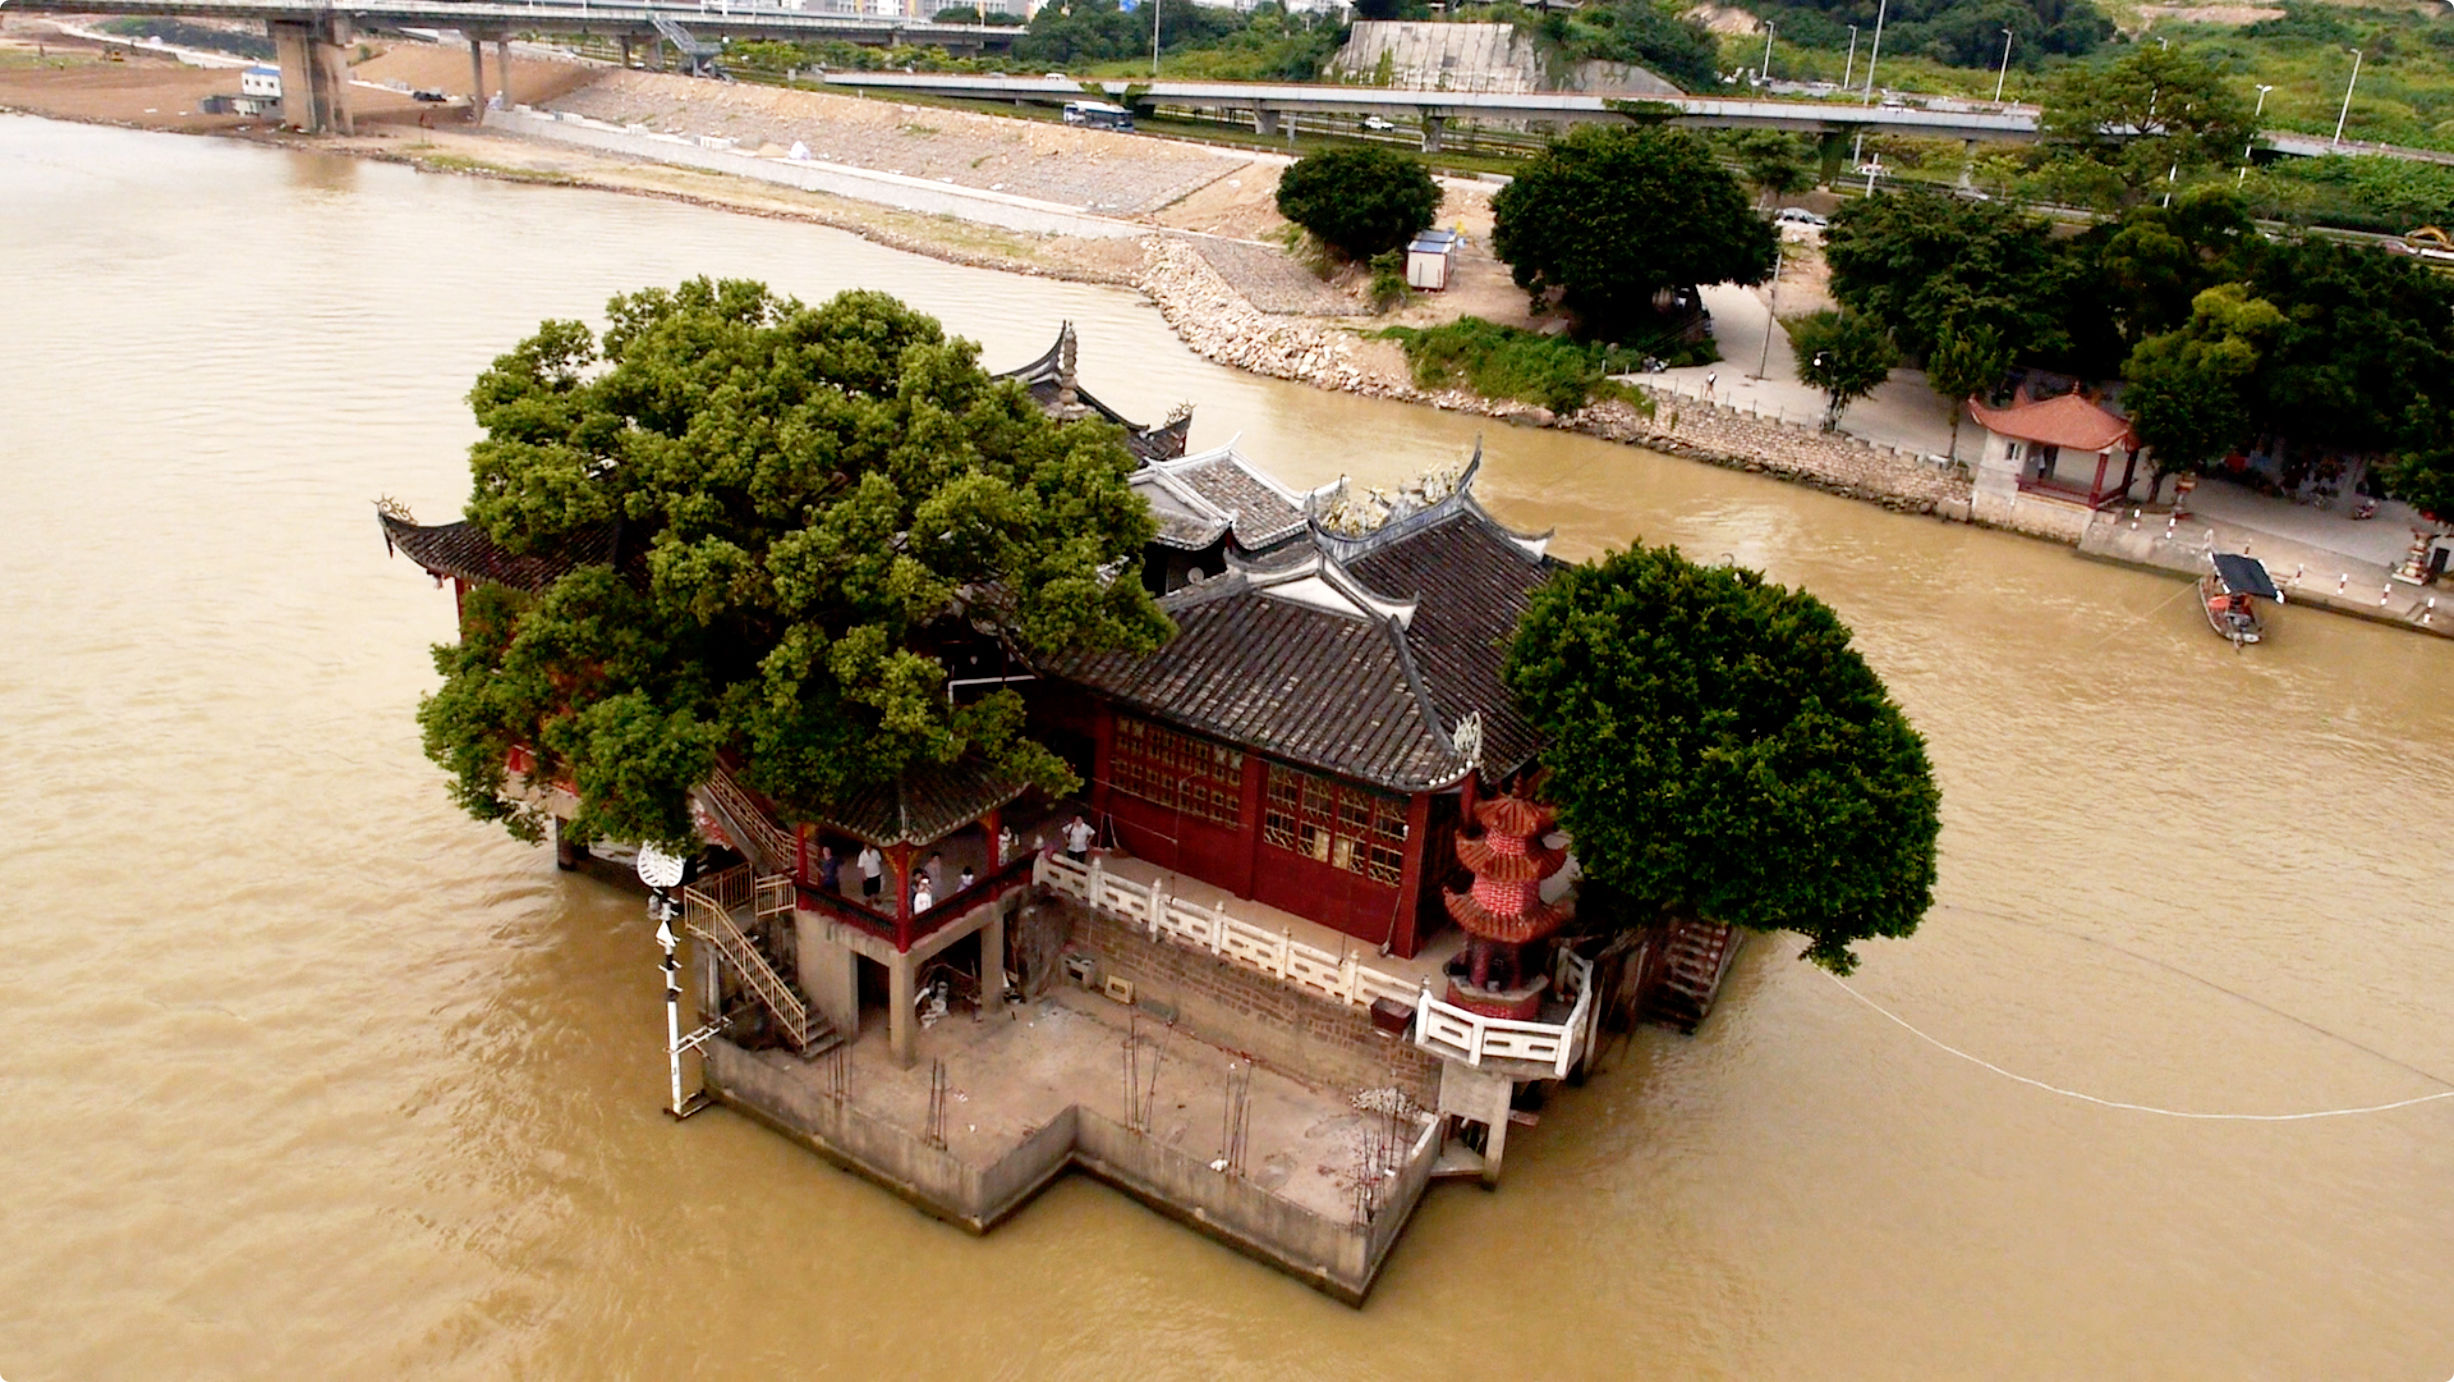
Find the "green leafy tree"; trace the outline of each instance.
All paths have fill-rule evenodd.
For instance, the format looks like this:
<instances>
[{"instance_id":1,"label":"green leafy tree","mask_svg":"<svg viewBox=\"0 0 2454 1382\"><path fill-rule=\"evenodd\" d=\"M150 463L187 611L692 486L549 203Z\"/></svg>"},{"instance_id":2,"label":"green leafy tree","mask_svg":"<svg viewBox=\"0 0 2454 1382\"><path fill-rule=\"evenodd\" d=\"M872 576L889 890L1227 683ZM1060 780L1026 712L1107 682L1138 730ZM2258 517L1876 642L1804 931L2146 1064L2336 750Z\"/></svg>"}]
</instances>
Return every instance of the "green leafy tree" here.
<instances>
[{"instance_id":1,"label":"green leafy tree","mask_svg":"<svg viewBox=\"0 0 2454 1382\"><path fill-rule=\"evenodd\" d=\"M1698 137L1672 129L1588 126L1577 129L1532 159L1494 199L1494 254L1511 265L1513 280L1539 299L1553 291L1581 318L1586 334L1613 340L1654 313L1654 296L1664 289L1693 284L1762 282L1774 267L1775 235L1770 225L1754 213L1743 190Z\"/></svg>"},{"instance_id":2,"label":"green leafy tree","mask_svg":"<svg viewBox=\"0 0 2454 1382\"><path fill-rule=\"evenodd\" d=\"M1508 654L1504 681L1545 739L1546 793L1557 803L1586 875L1659 911L1806 936L1805 958L1842 975L1856 967L1855 942L1911 934L1931 901L1940 797L1921 740L1826 604L1739 568L1698 566L1672 547L1638 547L1563 571L1535 593Z\"/></svg>"},{"instance_id":3,"label":"green leafy tree","mask_svg":"<svg viewBox=\"0 0 2454 1382\"><path fill-rule=\"evenodd\" d=\"M2097 257L2123 337L2131 342L2177 328L2189 319L2196 295L2220 283L2247 280L2263 242L2238 195L2221 185L2204 185L2185 191L2170 208L2149 204L2130 209Z\"/></svg>"},{"instance_id":4,"label":"green leafy tree","mask_svg":"<svg viewBox=\"0 0 2454 1382\"><path fill-rule=\"evenodd\" d=\"M1280 213L1350 259L1364 260L1401 247L1433 222L1443 195L1422 161L1398 150L1374 146L1340 147L1301 158L1282 172L1275 196Z\"/></svg>"},{"instance_id":5,"label":"green leafy tree","mask_svg":"<svg viewBox=\"0 0 2454 1382\"><path fill-rule=\"evenodd\" d=\"M470 813L535 838L536 810L507 794L503 755L516 743L536 751L539 777L576 785L579 836L682 842L691 832L686 797L724 750L745 757L753 783L796 818L913 767L979 754L1001 771L1061 791L1074 784L1062 761L1024 734L1022 703L1008 690L956 705L946 692L947 655L989 636L1026 655L1070 648L1151 649L1170 628L1139 582L1108 574L1138 558L1152 521L1126 483L1133 461L1112 426L1050 420L1016 383L991 379L972 346L884 293L849 291L814 309L749 281L698 281L613 298L601 337L578 321L551 321L481 374L469 398L484 436L472 447L470 521L514 554L600 552L610 528L622 565L582 565L533 598L498 586L471 592L462 642L435 650L443 685L420 705L426 748Z\"/></svg>"},{"instance_id":6,"label":"green leafy tree","mask_svg":"<svg viewBox=\"0 0 2454 1382\"><path fill-rule=\"evenodd\" d=\"M1994 203L1973 202L1925 188L1885 193L1850 203L1833 216L1824 244L1833 295L1846 308L1881 322L1910 356L1923 358L1933 351L1937 329L1946 321L1990 327L2014 357L2056 354L2070 339L2058 316L2062 263L2042 221Z\"/></svg>"},{"instance_id":7,"label":"green leafy tree","mask_svg":"<svg viewBox=\"0 0 2454 1382\"><path fill-rule=\"evenodd\" d=\"M1721 86L1717 40L1701 25L1649 0L1625 0L1613 5L1590 4L1573 13L1551 12L1542 21L1543 32L1570 60L1599 60L1640 66L1686 91L1709 91Z\"/></svg>"},{"instance_id":8,"label":"green leafy tree","mask_svg":"<svg viewBox=\"0 0 2454 1382\"><path fill-rule=\"evenodd\" d=\"M1887 378L1900 357L1897 347L1883 325L1862 314L1824 311L1799 320L1792 331L1792 344L1801 379L1826 394L1826 411L1821 425L1825 431L1834 429L1848 404L1875 391Z\"/></svg>"},{"instance_id":9,"label":"green leafy tree","mask_svg":"<svg viewBox=\"0 0 2454 1382\"><path fill-rule=\"evenodd\" d=\"M2284 317L2272 304L2250 296L2244 285L2230 284L2206 290L2194 301L2191 319L2183 328L2142 341L2124 365L2124 403L2140 440L2150 448L2153 496L2169 473L2198 473L2248 438L2252 428L2252 389L2262 347L2283 327Z\"/></svg>"},{"instance_id":10,"label":"green leafy tree","mask_svg":"<svg viewBox=\"0 0 2454 1382\"><path fill-rule=\"evenodd\" d=\"M1739 159L1747 182L1757 190L1758 196L1768 201L1814 185L1807 145L1796 136L1777 131L1752 130L1741 133L1733 142L1733 149Z\"/></svg>"},{"instance_id":11,"label":"green leafy tree","mask_svg":"<svg viewBox=\"0 0 2454 1382\"><path fill-rule=\"evenodd\" d=\"M2112 170L2131 199L2168 184L2168 179L2200 169L2239 162L2251 136L2250 109L2237 90L2239 80L2225 76L2201 56L2179 48L2143 44L2111 64L2068 68L2051 82L2042 108L2041 131L2075 156Z\"/></svg>"},{"instance_id":12,"label":"green leafy tree","mask_svg":"<svg viewBox=\"0 0 2454 1382\"><path fill-rule=\"evenodd\" d=\"M1956 440L1966 412L1966 400L1989 393L2000 383L2011 363L2009 350L1996 329L1983 323L1967 324L1948 322L1938 331L1934 347L1926 361L1928 382L1949 408L1951 427L1949 457L1956 461Z\"/></svg>"}]
</instances>

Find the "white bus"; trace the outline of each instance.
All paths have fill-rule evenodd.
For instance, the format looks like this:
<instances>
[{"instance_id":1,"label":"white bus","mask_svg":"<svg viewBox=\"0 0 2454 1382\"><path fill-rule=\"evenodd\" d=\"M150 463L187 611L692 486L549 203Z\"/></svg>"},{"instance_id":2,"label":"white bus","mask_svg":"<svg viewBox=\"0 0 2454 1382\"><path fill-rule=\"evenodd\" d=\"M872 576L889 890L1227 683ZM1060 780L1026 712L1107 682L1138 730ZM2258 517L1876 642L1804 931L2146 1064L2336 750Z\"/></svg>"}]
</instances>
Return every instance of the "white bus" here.
<instances>
[{"instance_id":1,"label":"white bus","mask_svg":"<svg viewBox=\"0 0 2454 1382\"><path fill-rule=\"evenodd\" d=\"M1133 115L1128 108L1108 103L1084 101L1067 103L1063 108L1063 119L1066 124L1091 128L1110 129L1130 132L1134 130Z\"/></svg>"}]
</instances>

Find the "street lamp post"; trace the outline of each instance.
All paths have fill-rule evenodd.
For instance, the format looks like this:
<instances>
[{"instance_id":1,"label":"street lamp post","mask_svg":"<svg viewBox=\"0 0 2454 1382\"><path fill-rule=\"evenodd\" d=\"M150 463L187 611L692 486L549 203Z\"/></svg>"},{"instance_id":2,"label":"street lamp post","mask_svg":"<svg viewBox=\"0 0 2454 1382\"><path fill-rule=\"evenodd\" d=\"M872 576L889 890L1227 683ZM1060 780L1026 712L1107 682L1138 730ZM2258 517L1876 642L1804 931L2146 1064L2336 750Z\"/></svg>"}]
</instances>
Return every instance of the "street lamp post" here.
<instances>
[{"instance_id":1,"label":"street lamp post","mask_svg":"<svg viewBox=\"0 0 2454 1382\"><path fill-rule=\"evenodd\" d=\"M1775 35L1777 31L1777 25L1767 20L1766 27L1766 44L1759 76L1762 83L1768 84L1770 80L1769 64L1771 60Z\"/></svg>"},{"instance_id":2,"label":"street lamp post","mask_svg":"<svg viewBox=\"0 0 2454 1382\"><path fill-rule=\"evenodd\" d=\"M1879 58L1881 38L1889 0L1879 0L1878 19L1870 47L1869 67L1865 85L1865 96L1862 104L1871 104L1874 87L1875 71Z\"/></svg>"},{"instance_id":3,"label":"street lamp post","mask_svg":"<svg viewBox=\"0 0 2454 1382\"><path fill-rule=\"evenodd\" d=\"M2350 49L2355 59L2335 131L2332 147L2339 148L2342 141L2342 136L2361 64L2362 56L2361 50Z\"/></svg>"},{"instance_id":4,"label":"street lamp post","mask_svg":"<svg viewBox=\"0 0 2454 1382\"><path fill-rule=\"evenodd\" d=\"M1997 103L2001 101L2007 74L2007 66L2012 47L2013 31L2007 27L2002 30L2005 38L2005 44L1994 98Z\"/></svg>"},{"instance_id":5,"label":"street lamp post","mask_svg":"<svg viewBox=\"0 0 2454 1382\"><path fill-rule=\"evenodd\" d=\"M2251 159L2257 134L2257 122L2262 116L2264 102L2270 92L2275 89L2273 85L2260 84L2256 87L2258 98L2253 114L2253 126L2249 142L2245 143L2243 176Z\"/></svg>"},{"instance_id":6,"label":"street lamp post","mask_svg":"<svg viewBox=\"0 0 2454 1382\"><path fill-rule=\"evenodd\" d=\"M1155 80L1160 74L1160 32L1161 0L1151 0L1153 15L1152 64L1152 74Z\"/></svg>"},{"instance_id":7,"label":"street lamp post","mask_svg":"<svg viewBox=\"0 0 2454 1382\"><path fill-rule=\"evenodd\" d=\"M1859 25L1849 25L1850 38L1847 56L1845 60L1844 76L1839 88L1845 92L1852 83L1854 71L1854 51L1857 44Z\"/></svg>"}]
</instances>

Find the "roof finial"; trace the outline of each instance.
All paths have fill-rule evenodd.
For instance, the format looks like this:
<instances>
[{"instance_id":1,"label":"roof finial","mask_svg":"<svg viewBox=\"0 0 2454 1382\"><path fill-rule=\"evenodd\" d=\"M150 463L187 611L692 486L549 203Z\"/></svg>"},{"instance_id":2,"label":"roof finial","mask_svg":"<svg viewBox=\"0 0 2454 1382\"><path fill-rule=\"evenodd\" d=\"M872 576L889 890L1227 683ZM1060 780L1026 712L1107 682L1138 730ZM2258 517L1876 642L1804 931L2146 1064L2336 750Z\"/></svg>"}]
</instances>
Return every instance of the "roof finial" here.
<instances>
[{"instance_id":1,"label":"roof finial","mask_svg":"<svg viewBox=\"0 0 2454 1382\"><path fill-rule=\"evenodd\" d=\"M1061 325L1059 347L1057 407L1059 418L1071 421L1082 416L1085 411L1079 400L1076 382L1077 358L1077 337L1072 323L1068 320Z\"/></svg>"}]
</instances>

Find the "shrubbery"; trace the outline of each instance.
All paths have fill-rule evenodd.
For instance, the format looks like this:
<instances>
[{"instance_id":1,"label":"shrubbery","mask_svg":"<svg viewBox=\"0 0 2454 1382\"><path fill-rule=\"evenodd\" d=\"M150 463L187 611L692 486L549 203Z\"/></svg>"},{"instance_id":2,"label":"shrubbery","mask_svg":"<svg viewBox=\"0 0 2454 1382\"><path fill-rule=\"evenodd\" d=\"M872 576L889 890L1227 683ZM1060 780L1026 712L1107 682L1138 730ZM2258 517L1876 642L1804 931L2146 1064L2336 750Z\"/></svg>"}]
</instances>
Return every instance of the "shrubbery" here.
<instances>
[{"instance_id":1,"label":"shrubbery","mask_svg":"<svg viewBox=\"0 0 2454 1382\"><path fill-rule=\"evenodd\" d=\"M1431 225L1443 195L1422 162L1399 151L1373 146L1335 148L1299 160L1283 172L1275 195L1280 213L1350 259L1365 260L1403 246L1418 232Z\"/></svg>"}]
</instances>

